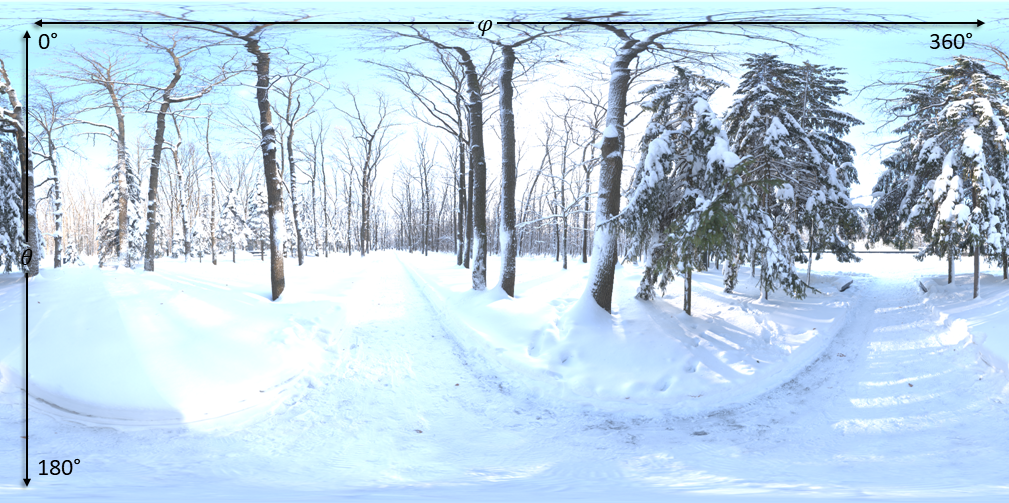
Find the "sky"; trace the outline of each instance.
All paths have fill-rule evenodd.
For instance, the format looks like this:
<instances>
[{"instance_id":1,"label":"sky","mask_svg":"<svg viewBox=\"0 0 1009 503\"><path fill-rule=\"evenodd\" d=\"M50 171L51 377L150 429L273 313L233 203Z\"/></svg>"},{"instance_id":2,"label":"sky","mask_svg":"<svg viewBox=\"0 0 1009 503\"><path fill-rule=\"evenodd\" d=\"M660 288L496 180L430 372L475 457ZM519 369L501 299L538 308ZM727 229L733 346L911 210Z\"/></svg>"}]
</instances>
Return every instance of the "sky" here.
<instances>
[{"instance_id":1,"label":"sky","mask_svg":"<svg viewBox=\"0 0 1009 503\"><path fill-rule=\"evenodd\" d=\"M931 33L970 33L975 45L1009 40L1009 7L1000 2L703 2L625 2L614 8L613 2L475 2L289 2L282 4L287 12L310 12L317 20L460 20L501 19L514 13L550 18L570 12L608 13L616 8L633 12L649 12L654 20L693 20L712 13L762 10L831 8L836 18L846 20L872 14L884 14L895 20L960 21L984 20L985 26L928 26L876 31L857 26L800 27L797 32L818 39L812 45L815 53L794 54L777 46L752 43L724 47L741 53L771 51L790 63L810 62L847 68L848 88L852 93L841 106L867 124L854 128L847 138L858 150L856 165L861 183L852 190L860 203L869 203L868 193L880 172L880 153L870 154L870 146L891 139L886 130L876 134L882 118L874 113L870 93L855 94L864 86L894 73L921 67L915 63L947 64L955 54L980 55L976 47L969 46L962 51L930 50ZM59 57L69 49L86 51L109 39L109 35L93 26L49 26L40 28L31 23L38 19L136 20L138 16L115 9L159 10L179 13L183 4L197 12L190 17L208 20L263 20L271 16L257 11L277 7L277 2L224 3L210 2L168 3L121 2L99 3L67 2L7 2L7 13L0 17L0 39L12 41L0 44L0 54L16 82L24 82L24 30L32 36L28 48L32 75L60 70ZM384 89L395 98L407 101L392 83L380 78L376 69L358 58L404 61L412 56L410 52L367 51L371 37L352 27L321 27L277 28L289 43L331 54L328 76L334 89L346 82L368 94L372 89ZM562 69L553 71L549 82L519 96L517 103L519 138L534 144L544 96L563 90L565 83L580 77L574 72ZM87 142L78 146L83 158L68 160L67 169L104 182L102 170L110 164L115 149ZM567 59L604 69L613 41L604 34L595 38L602 49L566 55ZM713 108L720 113L732 103L731 91L722 91L712 99ZM630 141L625 156L625 167L637 163L636 143ZM234 140L222 133L214 149L229 151ZM488 164L493 174L499 147L488 144ZM742 70L717 76L734 87ZM42 34L54 34L49 49L43 50L37 45ZM327 97L332 105L346 105L344 97L334 90ZM411 134L401 135L402 148L414 144ZM131 130L138 131L142 117L132 117ZM249 89L237 91L239 97L251 94ZM492 130L488 135L494 143L497 136ZM705 40L699 34L691 42ZM396 160L385 169L391 172ZM835 14L845 8L849 14ZM402 125L411 122L403 116Z\"/></svg>"}]
</instances>

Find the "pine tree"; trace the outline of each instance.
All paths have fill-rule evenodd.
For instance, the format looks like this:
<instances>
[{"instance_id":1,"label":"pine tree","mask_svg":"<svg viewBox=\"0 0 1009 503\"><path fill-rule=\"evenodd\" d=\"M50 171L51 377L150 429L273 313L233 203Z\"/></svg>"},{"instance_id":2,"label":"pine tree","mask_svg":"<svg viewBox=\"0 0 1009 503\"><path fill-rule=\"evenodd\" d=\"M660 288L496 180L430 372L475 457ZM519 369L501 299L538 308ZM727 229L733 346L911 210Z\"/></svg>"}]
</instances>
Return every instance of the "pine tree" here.
<instances>
[{"instance_id":1,"label":"pine tree","mask_svg":"<svg viewBox=\"0 0 1009 503\"><path fill-rule=\"evenodd\" d=\"M219 242L221 243L223 249L230 248L232 252L233 263L236 261L236 248L245 247L247 236L249 232L238 211L237 204L237 198L232 189L228 189L225 198L221 214L221 223L219 228L220 236Z\"/></svg>"},{"instance_id":2,"label":"pine tree","mask_svg":"<svg viewBox=\"0 0 1009 503\"><path fill-rule=\"evenodd\" d=\"M258 182L248 207L248 227L252 238L259 243L259 248L262 253L264 244L268 236L269 229L266 211L267 207L267 199L264 186ZM265 261L265 253L261 259Z\"/></svg>"},{"instance_id":3,"label":"pine tree","mask_svg":"<svg viewBox=\"0 0 1009 503\"><path fill-rule=\"evenodd\" d=\"M644 300L653 298L656 284L664 291L670 279L676 275L684 277L684 311L691 314L692 273L704 256L726 258L732 253L734 229L738 221L740 186L739 171L733 172L740 159L731 151L720 120L707 103L711 94L725 84L677 66L675 77L668 82L644 90L649 97L642 106L653 113L640 144L641 159L636 170L627 207L620 215L621 223L634 244L630 255L645 256L646 266L637 297Z\"/></svg>"},{"instance_id":4,"label":"pine tree","mask_svg":"<svg viewBox=\"0 0 1009 503\"><path fill-rule=\"evenodd\" d=\"M4 273L11 273L15 267L24 270L21 261L21 254L27 247L24 230L22 213L24 205L22 194L22 179L17 147L13 140L6 135L0 135L0 270Z\"/></svg>"},{"instance_id":5,"label":"pine tree","mask_svg":"<svg viewBox=\"0 0 1009 503\"><path fill-rule=\"evenodd\" d=\"M791 297L803 298L805 294L804 284L796 273L795 264L801 244L797 226L798 208L795 192L795 184L810 177L799 161L809 149L802 126L792 113L798 100L797 89L801 76L796 67L780 61L772 54L751 55L743 66L747 69L736 92L739 96L728 112L725 121L729 139L737 154L749 161L744 183L752 183L757 192L758 203L740 225L739 247L737 253L749 255L753 268L760 266L760 285L764 297L780 286Z\"/></svg>"},{"instance_id":6,"label":"pine tree","mask_svg":"<svg viewBox=\"0 0 1009 503\"><path fill-rule=\"evenodd\" d=\"M131 267L139 262L143 254L144 240L141 209L144 205L141 195L137 173L128 156L124 162L124 173L126 178L127 230L127 243L120 243L119 223L120 207L120 199L119 172L113 167L106 194L102 201L105 211L105 216L99 226L98 238L99 266L104 266L110 258L117 259L121 257L124 267Z\"/></svg>"},{"instance_id":7,"label":"pine tree","mask_svg":"<svg viewBox=\"0 0 1009 503\"><path fill-rule=\"evenodd\" d=\"M857 183L857 173L853 165L855 148L842 139L852 127L863 123L846 112L836 109L840 96L848 94L840 75L844 73L842 69L831 66L814 65L807 62L797 69L799 77L798 96L793 114L798 120L803 132L802 140L809 149L802 153L807 167L805 183L800 185L799 220L808 230L809 266L807 270L807 284L810 277L814 251L818 256L825 250L831 250L840 262L860 261L852 249L853 241L865 236L865 229L861 218L851 201L850 190L852 183Z\"/></svg>"},{"instance_id":8,"label":"pine tree","mask_svg":"<svg viewBox=\"0 0 1009 503\"><path fill-rule=\"evenodd\" d=\"M941 101L938 113L929 117L921 129L914 173L917 180L925 182L924 187L910 211L911 223L924 234L925 246L919 253L919 260L928 255L947 256L950 261L962 253L970 253L974 259L974 298L979 295L980 255L1005 267L1007 209L1004 189L1009 171L1009 141L1006 134L1009 118L1009 85L1003 80L987 71L983 64L970 58L957 56L954 64L935 69L939 77L934 93Z\"/></svg>"},{"instance_id":9,"label":"pine tree","mask_svg":"<svg viewBox=\"0 0 1009 503\"><path fill-rule=\"evenodd\" d=\"M930 135L925 132L931 119L939 108L939 98L935 93L936 78L930 77L921 81L918 86L904 88L905 96L891 108L890 113L906 118L906 122L894 131L902 137L896 150L881 162L885 168L874 186L872 195L875 200L869 213L868 240L874 243L882 243L902 250L915 246L919 239L920 222L914 224L911 211L926 185L918 181L933 179L937 176L939 166L929 161L931 155L931 144L923 149L922 140Z\"/></svg>"}]
</instances>

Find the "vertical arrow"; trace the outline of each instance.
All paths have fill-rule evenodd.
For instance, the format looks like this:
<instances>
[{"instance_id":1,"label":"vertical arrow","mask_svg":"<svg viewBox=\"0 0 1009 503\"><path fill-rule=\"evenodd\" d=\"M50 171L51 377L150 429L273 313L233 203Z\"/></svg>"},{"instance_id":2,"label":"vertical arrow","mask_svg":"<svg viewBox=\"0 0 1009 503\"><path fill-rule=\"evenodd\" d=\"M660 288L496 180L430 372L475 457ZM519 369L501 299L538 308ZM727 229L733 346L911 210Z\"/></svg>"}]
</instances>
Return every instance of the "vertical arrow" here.
<instances>
[{"instance_id":1,"label":"vertical arrow","mask_svg":"<svg viewBox=\"0 0 1009 503\"><path fill-rule=\"evenodd\" d=\"M27 326L28 322L28 283L29 275L27 271L25 272L26 288L26 311L25 334L25 427L25 477L23 480L26 488L31 480L28 475L29 464L28 457L28 382L28 330ZM26 144L25 152L23 152L25 159L24 167L27 166L28 110L28 58L30 34L26 31L23 37L25 41L25 99L22 116L24 121ZM26 186L24 199L26 219L28 214L28 203L27 190L32 190L35 188ZM26 224L25 229L26 237L26 243L28 240L28 227ZM35 260L33 256L28 260Z\"/></svg>"}]
</instances>

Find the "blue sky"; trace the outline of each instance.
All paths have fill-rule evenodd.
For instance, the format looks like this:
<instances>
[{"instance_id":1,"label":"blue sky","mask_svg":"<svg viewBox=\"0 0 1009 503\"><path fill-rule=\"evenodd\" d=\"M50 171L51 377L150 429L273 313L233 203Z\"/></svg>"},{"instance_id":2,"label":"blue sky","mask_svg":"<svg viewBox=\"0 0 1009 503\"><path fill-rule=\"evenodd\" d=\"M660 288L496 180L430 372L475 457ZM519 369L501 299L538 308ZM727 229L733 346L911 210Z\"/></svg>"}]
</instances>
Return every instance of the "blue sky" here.
<instances>
[{"instance_id":1,"label":"blue sky","mask_svg":"<svg viewBox=\"0 0 1009 503\"><path fill-rule=\"evenodd\" d=\"M773 51L784 60L799 63L805 60L847 68L848 88L853 91L890 73L916 68L908 61L944 64L956 54L978 55L969 47L962 51L930 50L931 33L972 33L971 42L983 44L1009 40L1009 9L1004 2L710 2L564 2L540 3L466 2L309 2L218 3L214 2L158 3L128 2L95 3L73 2L6 2L9 8L0 20L0 37L7 41L0 45L0 53L16 82L23 82L24 44L22 36L26 28L33 37L29 49L32 72L57 69L59 50L71 48L86 51L109 36L91 26L36 27L31 23L38 19L138 19L138 15L116 9L145 9L180 12L180 5L189 5L197 14L190 17L208 20L261 20L272 16L256 11L282 5L286 12L309 12L317 20L443 20L501 19L513 12L544 15L571 12L607 13L616 10L651 13L652 19L675 20L694 20L710 13L781 9L834 8L835 18L846 18L835 9L848 8L852 19L869 14L901 15L929 21L971 21L981 18L986 24L979 28L963 26L913 27L881 32L854 26L797 28L803 34L821 39L814 46L817 54L793 54L770 45L752 44L725 48L741 52ZM381 87L396 96L394 85L378 78L374 68L356 59L360 57L408 59L409 53L362 53L359 48L369 40L350 27L277 28L291 43L330 53L333 59L331 81L336 88L343 80L366 91ZM870 145L887 139L874 133L880 118L873 115L867 97L849 98L843 108L866 122L848 137L860 153L856 164L862 184L854 190L854 195L867 195L879 172L879 157L864 154ZM70 169L99 173L112 157L112 149L88 143L79 149L90 160ZM519 106L530 112L518 121L532 137L545 90L520 95ZM583 61L605 62L608 48L582 53ZM49 50L40 50L36 44L42 33L58 33ZM714 103L716 109L727 107L732 97L725 92ZM548 86L561 87L568 77L562 70ZM636 151L630 143L624 165L636 163ZM496 147L489 144L488 166L495 167ZM732 84L740 72L719 76ZM612 45L612 39L599 38L601 46ZM404 134L404 147L414 142ZM134 117L131 124L138 125L144 118ZM342 97L332 94L331 99L339 104Z\"/></svg>"}]
</instances>

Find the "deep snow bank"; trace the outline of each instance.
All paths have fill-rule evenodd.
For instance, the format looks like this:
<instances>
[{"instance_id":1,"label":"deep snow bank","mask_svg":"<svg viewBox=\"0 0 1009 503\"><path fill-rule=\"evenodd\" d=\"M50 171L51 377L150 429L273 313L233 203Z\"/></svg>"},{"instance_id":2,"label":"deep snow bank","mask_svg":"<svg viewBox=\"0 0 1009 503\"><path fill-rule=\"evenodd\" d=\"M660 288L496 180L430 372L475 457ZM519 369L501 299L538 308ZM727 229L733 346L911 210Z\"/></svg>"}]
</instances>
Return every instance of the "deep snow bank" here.
<instances>
[{"instance_id":1,"label":"deep snow bank","mask_svg":"<svg viewBox=\"0 0 1009 503\"><path fill-rule=\"evenodd\" d=\"M977 299L973 299L973 275L957 275L953 284L947 284L947 276L927 276L921 279L921 283L927 290L924 301L946 326L950 327L950 333L974 343L982 360L989 365L1005 373L1009 373L1009 282L991 274L980 274L980 293Z\"/></svg>"},{"instance_id":2,"label":"deep snow bank","mask_svg":"<svg viewBox=\"0 0 1009 503\"><path fill-rule=\"evenodd\" d=\"M774 293L768 301L759 300L755 282L744 271L736 294L724 294L718 273L694 273L694 317L682 312L682 285L677 281L662 299L644 303L633 297L642 273L640 266L621 266L617 269L613 316L596 307L577 302L587 281L588 267L576 262L568 272L551 260L519 259L516 298L508 298L498 287L482 292L471 291L471 271L455 266L453 257L442 255L427 257L398 254L461 343L493 353L508 366L534 379L538 384L571 397L626 403L659 403L676 406L681 412L700 410L749 398L785 381L818 356L845 323L855 288L842 293L837 289L851 278L840 276L814 276L813 285L824 292L799 301ZM498 271L494 256L487 275L492 281Z\"/></svg>"},{"instance_id":3,"label":"deep snow bank","mask_svg":"<svg viewBox=\"0 0 1009 503\"><path fill-rule=\"evenodd\" d=\"M46 269L29 283L28 317L30 388L33 404L50 413L86 423L142 426L179 424L221 417L272 403L302 381L321 359L313 322L298 316L302 310L321 311L315 301L283 297L276 303L269 301L267 265L253 261L235 264L222 261L221 266L161 260L157 272L89 267ZM0 338L0 389L8 400L19 400L24 386L24 280L4 282L0 289L0 326L9 327Z\"/></svg>"}]
</instances>

